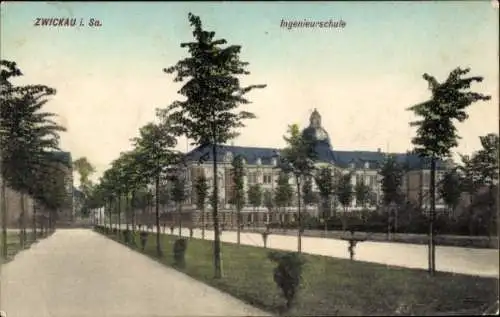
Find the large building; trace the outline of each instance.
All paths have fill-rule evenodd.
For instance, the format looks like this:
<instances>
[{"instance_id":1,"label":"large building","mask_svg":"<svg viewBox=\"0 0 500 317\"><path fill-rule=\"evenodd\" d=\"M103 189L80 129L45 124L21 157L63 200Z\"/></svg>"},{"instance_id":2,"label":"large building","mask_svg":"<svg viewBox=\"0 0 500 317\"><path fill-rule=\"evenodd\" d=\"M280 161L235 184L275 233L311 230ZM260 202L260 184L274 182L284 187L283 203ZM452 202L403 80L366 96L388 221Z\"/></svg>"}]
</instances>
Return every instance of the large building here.
<instances>
[{"instance_id":1,"label":"large building","mask_svg":"<svg viewBox=\"0 0 500 317\"><path fill-rule=\"evenodd\" d=\"M309 126L302 131L303 136L314 142L316 154L316 167L329 166L335 171L343 173L352 172L351 182L354 187L359 182L364 182L370 189L372 197L368 203L361 207L354 197L351 204L346 210L351 211L365 208L374 209L380 204L382 196L381 183L381 178L378 171L389 153L384 153L380 149L375 151L341 151L333 149L328 132L322 126L320 114L315 110L311 113ZM246 193L253 184L259 184L263 191L274 192L280 171L277 167L279 156L279 149L275 148L247 147L239 146L219 145L217 149L217 164L220 214L222 223L234 221L234 207L230 203L230 198L234 187L231 172L233 158L238 155L243 157L245 166L244 187ZM430 174L429 165L416 154L404 153L390 153L395 156L396 160L405 170L402 188L406 200L416 206L422 206L425 210L429 205L429 180ZM195 209L196 194L193 188L193 182L199 175L204 174L211 189L213 182L213 172L212 167L213 161L211 145L196 148L186 154L188 164L184 174L188 195L185 209ZM247 198L247 204L243 210L245 224L257 221L273 221L277 218L270 214L264 206L256 208L250 205ZM436 176L438 182L441 178L445 167L444 162L437 162L437 169ZM297 200L296 197L290 207L286 208L285 213L295 214L297 210ZM317 205L306 207L309 213L318 214ZM207 213L205 219L211 219L210 204L207 199ZM294 189L294 178L290 177L289 181ZM318 191L317 185L313 183L313 191ZM193 222L199 221L199 216L195 216ZM437 203L439 208L442 203L438 198ZM333 200L333 205L338 205Z\"/></svg>"}]
</instances>

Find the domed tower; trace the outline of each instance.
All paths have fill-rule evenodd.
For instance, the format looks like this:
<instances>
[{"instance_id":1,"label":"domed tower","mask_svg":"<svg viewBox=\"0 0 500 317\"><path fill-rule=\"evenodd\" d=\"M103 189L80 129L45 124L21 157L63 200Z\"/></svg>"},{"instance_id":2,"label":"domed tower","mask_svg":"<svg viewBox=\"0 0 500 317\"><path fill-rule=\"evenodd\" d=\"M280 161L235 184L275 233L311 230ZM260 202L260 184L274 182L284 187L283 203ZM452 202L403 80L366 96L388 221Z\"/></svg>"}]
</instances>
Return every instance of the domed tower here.
<instances>
[{"instance_id":1,"label":"domed tower","mask_svg":"<svg viewBox=\"0 0 500 317\"><path fill-rule=\"evenodd\" d=\"M312 141L317 145L321 145L322 147L326 147L331 150L330 138L326 130L321 126L321 116L315 108L310 117L310 123L308 127L303 130L302 135L306 138Z\"/></svg>"}]
</instances>

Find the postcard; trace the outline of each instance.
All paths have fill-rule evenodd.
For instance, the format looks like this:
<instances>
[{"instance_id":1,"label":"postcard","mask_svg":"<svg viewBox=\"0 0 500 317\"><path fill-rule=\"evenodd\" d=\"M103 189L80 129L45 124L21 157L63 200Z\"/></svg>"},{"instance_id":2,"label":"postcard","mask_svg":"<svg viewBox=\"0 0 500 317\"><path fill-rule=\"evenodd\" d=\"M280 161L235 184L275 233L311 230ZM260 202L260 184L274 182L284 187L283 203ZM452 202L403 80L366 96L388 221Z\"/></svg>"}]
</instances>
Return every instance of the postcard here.
<instances>
[{"instance_id":1,"label":"postcard","mask_svg":"<svg viewBox=\"0 0 500 317\"><path fill-rule=\"evenodd\" d=\"M498 0L493 1L379 2L354 1L324 2L2 2L0 29L1 80L0 143L0 317L312 316L498 315L499 254L498 250L499 50Z\"/></svg>"}]
</instances>

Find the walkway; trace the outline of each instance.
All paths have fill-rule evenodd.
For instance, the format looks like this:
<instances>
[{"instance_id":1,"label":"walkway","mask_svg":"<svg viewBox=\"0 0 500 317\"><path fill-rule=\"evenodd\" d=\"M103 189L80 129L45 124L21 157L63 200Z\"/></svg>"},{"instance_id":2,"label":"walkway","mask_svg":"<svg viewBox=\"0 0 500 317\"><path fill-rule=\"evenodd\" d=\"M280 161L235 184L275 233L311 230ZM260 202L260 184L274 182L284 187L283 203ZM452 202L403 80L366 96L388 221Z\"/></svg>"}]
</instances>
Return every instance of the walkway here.
<instances>
[{"instance_id":1,"label":"walkway","mask_svg":"<svg viewBox=\"0 0 500 317\"><path fill-rule=\"evenodd\" d=\"M443 246L436 246L436 268L438 271L499 278L499 251L494 249L485 249ZM428 269L428 250L426 245L405 243L383 242L365 241L358 244L355 249L355 259L363 261L417 269ZM349 259L348 242L340 239L311 237L304 237L302 239L302 249L305 253ZM268 248L292 251L297 251L297 236L272 234L268 238ZM261 234L255 233L241 232L241 244L263 247L263 240ZM222 242L237 243L237 234L233 231L224 231L221 236ZM205 233L206 240L213 240L213 231L206 229ZM201 239L201 230L196 228L193 232L193 237ZM182 236L189 236L189 229L183 229ZM178 227L173 232L178 235ZM166 232L170 232L169 227Z\"/></svg>"},{"instance_id":2,"label":"walkway","mask_svg":"<svg viewBox=\"0 0 500 317\"><path fill-rule=\"evenodd\" d=\"M88 229L60 229L47 239L43 240L17 255L15 259L1 268L0 309L6 312L8 317L133 317L188 316L265 316L265 313L234 298L172 269L166 267L148 258Z\"/></svg>"}]
</instances>

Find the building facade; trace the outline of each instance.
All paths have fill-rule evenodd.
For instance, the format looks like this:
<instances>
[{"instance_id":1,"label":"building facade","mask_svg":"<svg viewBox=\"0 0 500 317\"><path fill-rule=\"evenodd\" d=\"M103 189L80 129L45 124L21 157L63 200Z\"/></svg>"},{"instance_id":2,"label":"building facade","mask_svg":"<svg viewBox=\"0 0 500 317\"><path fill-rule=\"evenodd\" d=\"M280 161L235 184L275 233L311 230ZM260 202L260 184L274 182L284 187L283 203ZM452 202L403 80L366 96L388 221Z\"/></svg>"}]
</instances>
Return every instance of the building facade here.
<instances>
[{"instance_id":1,"label":"building facade","mask_svg":"<svg viewBox=\"0 0 500 317\"><path fill-rule=\"evenodd\" d=\"M379 170L388 154L393 154L397 161L405 170L403 179L402 190L407 200L417 205L422 205L424 208L429 205L429 186L430 174L429 165L416 154L406 153L384 153L379 149L375 151L340 151L332 149L329 136L326 130L322 127L320 114L315 109L310 118L310 124L302 132L303 136L313 140L317 156L316 167L329 166L334 171L342 173L352 172L351 182L354 187L359 182L363 182L376 197L368 203L367 208L373 208L381 202L382 194ZM231 164L234 157L240 155L244 158L245 168L244 185L246 193L250 185L259 184L264 191L274 191L280 171L277 167L279 150L274 148L245 147L220 145L217 152L217 163L220 205L224 208L228 207L232 189ZM188 167L185 177L190 191L192 187L192 183L199 175L204 174L207 178L209 184L213 183L212 156L210 146L196 148L187 154ZM437 162L436 182L441 180L446 166L443 162ZM353 210L361 207L353 195L353 200L348 209ZM313 182L313 191L318 191L317 185ZM295 186L293 177L290 177L290 184Z\"/></svg>"},{"instance_id":2,"label":"building facade","mask_svg":"<svg viewBox=\"0 0 500 317\"><path fill-rule=\"evenodd\" d=\"M310 124L302 131L302 135L314 142L316 157L315 165L319 168L325 166L330 167L334 173L352 173L351 183L354 187L357 183L362 182L369 187L371 199L362 206L355 198L354 193L351 205L346 208L347 212L364 209L375 210L382 200L381 178L379 170L389 154L380 150L372 151L340 151L332 148L328 133L322 126L320 114L315 109L310 117ZM218 206L220 223L234 227L235 223L235 207L230 203L234 186L232 175L232 164L234 157L239 156L243 157L245 170L244 183L244 190L246 194L252 185L259 184L263 192L268 191L274 196L278 178L281 172L278 166L280 149L274 148L249 147L222 145L217 147L217 156ZM183 210L191 215L182 216L185 225L192 221L196 227L202 222L210 225L212 218L210 197L213 191L213 161L211 145L198 147L187 153L186 158L187 165L183 169L182 176L185 180L187 196ZM402 187L402 191L406 200L415 206L422 206L424 210L429 207L429 187L430 171L427 163L416 154L404 153L390 153L405 170ZM241 212L241 222L247 225L277 221L293 220L296 216L298 202L295 196L290 206L284 208L269 210L264 206L255 207L250 205L247 197L245 206ZM204 175L209 186L204 217L196 208L196 193L194 189L194 182L200 175ZM302 205L301 210L315 216L319 215L318 204L307 206ZM167 211L164 220L169 223L176 223L179 216L176 212ZM436 181L442 178L445 166L444 162L437 162ZM288 177L292 189L296 188L294 177ZM318 192L318 186L313 182L313 192ZM438 198L437 209L442 208L442 202ZM333 197L332 206L339 206ZM341 211L345 208L338 208L337 211Z\"/></svg>"}]
</instances>

